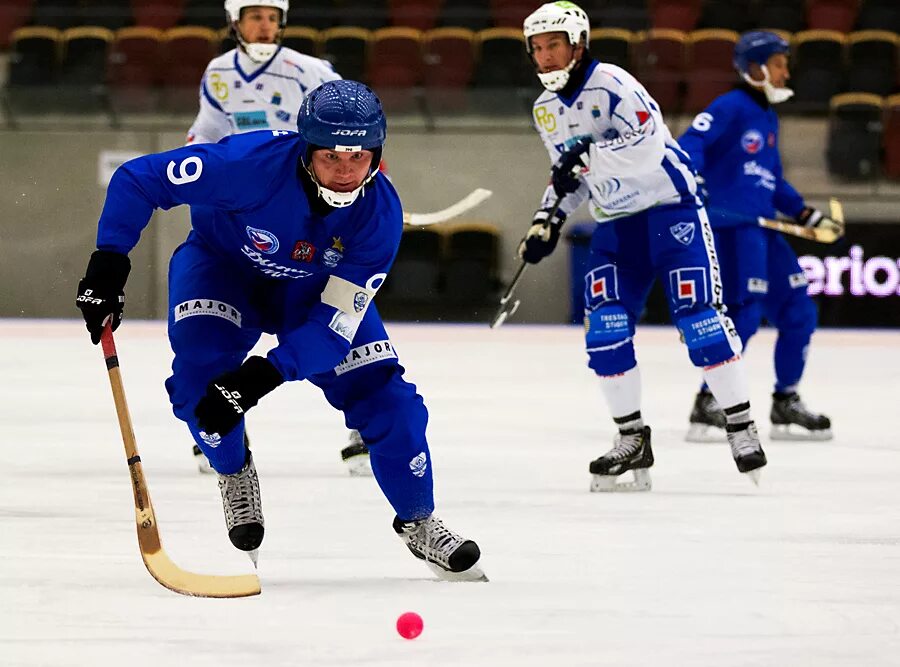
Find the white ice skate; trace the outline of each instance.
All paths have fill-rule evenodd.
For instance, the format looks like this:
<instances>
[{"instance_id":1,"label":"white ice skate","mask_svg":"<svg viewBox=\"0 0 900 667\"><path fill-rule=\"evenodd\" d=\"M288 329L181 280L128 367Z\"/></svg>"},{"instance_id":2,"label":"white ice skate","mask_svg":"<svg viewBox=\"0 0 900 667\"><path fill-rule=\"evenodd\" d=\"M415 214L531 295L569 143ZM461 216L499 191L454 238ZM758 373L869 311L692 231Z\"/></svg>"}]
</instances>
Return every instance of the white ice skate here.
<instances>
[{"instance_id":1,"label":"white ice skate","mask_svg":"<svg viewBox=\"0 0 900 667\"><path fill-rule=\"evenodd\" d=\"M235 548L247 552L256 567L258 559L258 549L264 537L264 519L262 511L261 497L257 473L251 452L247 449L247 457L244 467L236 473L226 475L218 474L218 483L222 498L227 530L230 539Z\"/></svg>"},{"instance_id":2,"label":"white ice skate","mask_svg":"<svg viewBox=\"0 0 900 667\"><path fill-rule=\"evenodd\" d=\"M349 442L347 446L341 450L341 455L342 459L347 466L351 476L360 476L369 477L373 476L368 448L363 441L359 431L355 430L351 430L349 434Z\"/></svg>"},{"instance_id":3,"label":"white ice skate","mask_svg":"<svg viewBox=\"0 0 900 667\"><path fill-rule=\"evenodd\" d=\"M807 408L796 392L785 394L773 393L773 402L770 417L772 425L769 437L773 440L812 441L820 441L831 440L833 436L830 419L825 415L813 413Z\"/></svg>"},{"instance_id":4,"label":"white ice skate","mask_svg":"<svg viewBox=\"0 0 900 667\"><path fill-rule=\"evenodd\" d=\"M653 488L648 469L655 463L651 445L651 428L645 425L641 430L625 433L618 433L615 438L614 447L607 453L591 462L589 469L592 475L590 492L616 492L649 491ZM619 479L627 471L632 471L633 481Z\"/></svg>"},{"instance_id":5,"label":"white ice skate","mask_svg":"<svg viewBox=\"0 0 900 667\"><path fill-rule=\"evenodd\" d=\"M756 426L753 422L749 422L745 428L727 433L728 439L736 466L741 473L747 475L755 485L759 485L761 469L767 465L767 458L761 446Z\"/></svg>"},{"instance_id":6,"label":"white ice skate","mask_svg":"<svg viewBox=\"0 0 900 667\"><path fill-rule=\"evenodd\" d=\"M480 549L474 541L465 539L445 527L441 521L432 514L428 518L412 521L404 521L395 516L393 527L395 531L415 557L424 561L433 572L440 578L447 581L489 581L480 566Z\"/></svg>"}]
</instances>

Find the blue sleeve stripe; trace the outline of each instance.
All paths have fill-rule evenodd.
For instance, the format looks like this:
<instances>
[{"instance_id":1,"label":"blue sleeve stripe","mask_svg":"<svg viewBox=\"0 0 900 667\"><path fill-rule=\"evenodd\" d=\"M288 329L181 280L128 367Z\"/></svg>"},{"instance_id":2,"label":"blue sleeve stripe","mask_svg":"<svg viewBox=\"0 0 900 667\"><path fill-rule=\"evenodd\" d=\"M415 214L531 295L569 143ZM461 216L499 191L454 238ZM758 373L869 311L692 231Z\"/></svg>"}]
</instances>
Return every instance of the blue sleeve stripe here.
<instances>
[{"instance_id":1,"label":"blue sleeve stripe","mask_svg":"<svg viewBox=\"0 0 900 667\"><path fill-rule=\"evenodd\" d=\"M666 173L669 177L681 198L681 203L689 205L696 205L697 199L690 189L687 182L679 171L671 161L667 155L662 161L662 165Z\"/></svg>"},{"instance_id":2,"label":"blue sleeve stripe","mask_svg":"<svg viewBox=\"0 0 900 667\"><path fill-rule=\"evenodd\" d=\"M619 118L620 120L628 126L630 130L634 131L634 126L622 116L621 115L617 113L613 113L612 115Z\"/></svg>"},{"instance_id":3,"label":"blue sleeve stripe","mask_svg":"<svg viewBox=\"0 0 900 667\"><path fill-rule=\"evenodd\" d=\"M218 102L209 94L205 84L205 79L201 84L201 88L203 95L211 105L219 111L225 114L224 110Z\"/></svg>"}]
</instances>

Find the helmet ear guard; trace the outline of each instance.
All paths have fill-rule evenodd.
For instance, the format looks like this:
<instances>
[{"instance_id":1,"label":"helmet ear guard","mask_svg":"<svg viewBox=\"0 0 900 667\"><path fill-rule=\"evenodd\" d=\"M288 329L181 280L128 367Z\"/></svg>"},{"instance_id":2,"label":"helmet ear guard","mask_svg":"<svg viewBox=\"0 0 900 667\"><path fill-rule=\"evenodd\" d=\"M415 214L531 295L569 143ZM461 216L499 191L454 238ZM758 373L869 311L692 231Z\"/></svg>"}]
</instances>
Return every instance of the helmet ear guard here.
<instances>
[{"instance_id":1,"label":"helmet ear guard","mask_svg":"<svg viewBox=\"0 0 900 667\"><path fill-rule=\"evenodd\" d=\"M378 174L386 133L386 122L381 103L376 94L362 83L343 79L324 83L309 93L304 99L298 115L298 130L308 145L301 159L305 169L316 185L319 195L331 206L340 208L351 205L363 190ZM323 186L318 180L312 169L312 153L322 149L351 153L369 149L373 154L368 174L359 186L349 193L337 192Z\"/></svg>"}]
</instances>

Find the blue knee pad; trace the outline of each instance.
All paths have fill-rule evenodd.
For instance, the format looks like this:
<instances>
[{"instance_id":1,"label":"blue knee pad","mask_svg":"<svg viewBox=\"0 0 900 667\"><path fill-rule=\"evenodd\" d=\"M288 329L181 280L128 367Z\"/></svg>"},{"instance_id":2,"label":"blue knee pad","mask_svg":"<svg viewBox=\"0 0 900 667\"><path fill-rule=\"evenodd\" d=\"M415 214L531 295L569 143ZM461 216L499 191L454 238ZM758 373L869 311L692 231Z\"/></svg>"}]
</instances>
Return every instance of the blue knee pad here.
<instances>
[{"instance_id":1,"label":"blue knee pad","mask_svg":"<svg viewBox=\"0 0 900 667\"><path fill-rule=\"evenodd\" d=\"M701 368L723 362L736 356L724 327L729 321L711 308L703 309L685 314L678 319L676 324L681 333L689 352L690 359L694 365Z\"/></svg>"},{"instance_id":2,"label":"blue knee pad","mask_svg":"<svg viewBox=\"0 0 900 667\"><path fill-rule=\"evenodd\" d=\"M597 308L588 315L586 325L586 347L589 358L588 366L599 375L607 376L621 374L635 367L636 363L633 344L634 328L633 319L621 304L611 303Z\"/></svg>"},{"instance_id":3,"label":"blue knee pad","mask_svg":"<svg viewBox=\"0 0 900 667\"><path fill-rule=\"evenodd\" d=\"M426 436L428 412L415 386L402 378L403 368L397 363L354 370L348 373L348 379L352 378L351 393L337 389L328 397L331 402L341 394L346 423L349 428L357 429L369 449L372 468L379 485L398 516L406 520L426 517L434 510L432 463Z\"/></svg>"}]
</instances>

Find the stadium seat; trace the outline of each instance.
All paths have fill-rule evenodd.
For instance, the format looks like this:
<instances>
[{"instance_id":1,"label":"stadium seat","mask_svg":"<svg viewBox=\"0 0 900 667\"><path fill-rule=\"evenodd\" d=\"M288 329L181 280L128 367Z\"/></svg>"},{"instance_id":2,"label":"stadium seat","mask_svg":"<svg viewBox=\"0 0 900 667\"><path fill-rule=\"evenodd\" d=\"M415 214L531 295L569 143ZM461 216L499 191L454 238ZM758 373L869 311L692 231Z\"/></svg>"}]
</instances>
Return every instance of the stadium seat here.
<instances>
[{"instance_id":1,"label":"stadium seat","mask_svg":"<svg viewBox=\"0 0 900 667\"><path fill-rule=\"evenodd\" d=\"M473 77L475 58L475 37L473 31L463 28L437 28L425 33L423 37L424 81L426 103L433 114L447 111L456 112L464 109L468 103L467 88Z\"/></svg>"},{"instance_id":2,"label":"stadium seat","mask_svg":"<svg viewBox=\"0 0 900 667\"><path fill-rule=\"evenodd\" d=\"M438 300L440 293L440 284L442 263L443 235L438 229L427 228L412 228L404 230L397 255L383 290L378 294L398 303L418 303Z\"/></svg>"},{"instance_id":3,"label":"stadium seat","mask_svg":"<svg viewBox=\"0 0 900 667\"><path fill-rule=\"evenodd\" d=\"M650 20L646 0L609 0L594 3L591 9L585 8L588 13L593 25L597 27L612 27L625 29L635 32L646 30L650 27Z\"/></svg>"},{"instance_id":4,"label":"stadium seat","mask_svg":"<svg viewBox=\"0 0 900 667\"><path fill-rule=\"evenodd\" d=\"M95 112L106 108L107 94L105 85L109 47L113 39L113 32L105 28L94 26L84 26L66 29L61 37L61 50L62 54L58 96L58 101L61 107L67 109L76 109L80 112Z\"/></svg>"},{"instance_id":5,"label":"stadium seat","mask_svg":"<svg viewBox=\"0 0 900 667\"><path fill-rule=\"evenodd\" d=\"M340 3L336 3L335 14L337 26L356 26L371 30L379 29L388 26L388 11L387 0L344 0Z\"/></svg>"},{"instance_id":6,"label":"stadium seat","mask_svg":"<svg viewBox=\"0 0 900 667\"><path fill-rule=\"evenodd\" d=\"M5 51L8 49L12 32L26 24L29 20L31 15L33 0L0 0L0 51Z\"/></svg>"},{"instance_id":7,"label":"stadium seat","mask_svg":"<svg viewBox=\"0 0 900 667\"><path fill-rule=\"evenodd\" d=\"M439 13L444 0L389 0L389 20L391 25L411 27L423 31L430 30L436 26Z\"/></svg>"},{"instance_id":8,"label":"stadium seat","mask_svg":"<svg viewBox=\"0 0 900 667\"><path fill-rule=\"evenodd\" d=\"M141 27L127 27L116 32L110 50L108 65L108 80L110 87L110 102L115 112L150 112L156 109L159 96L158 86L162 79L162 31L155 28Z\"/></svg>"},{"instance_id":9,"label":"stadium seat","mask_svg":"<svg viewBox=\"0 0 900 667\"><path fill-rule=\"evenodd\" d=\"M807 25L809 30L833 30L846 33L852 30L856 20L860 0L809 0L806 8L807 14Z\"/></svg>"},{"instance_id":10,"label":"stadium seat","mask_svg":"<svg viewBox=\"0 0 900 667\"><path fill-rule=\"evenodd\" d=\"M521 28L491 28L478 32L476 36L478 57L474 80L476 87L505 87L528 86L535 81L534 68L526 54L525 41Z\"/></svg>"},{"instance_id":11,"label":"stadium seat","mask_svg":"<svg viewBox=\"0 0 900 667\"><path fill-rule=\"evenodd\" d=\"M163 30L176 26L182 17L184 0L131 0L132 11L136 25L141 26L153 27Z\"/></svg>"},{"instance_id":12,"label":"stadium seat","mask_svg":"<svg viewBox=\"0 0 900 667\"><path fill-rule=\"evenodd\" d=\"M716 28L736 31L740 33L754 26L753 7L753 0L711 0L703 4L698 27L704 29L711 29Z\"/></svg>"},{"instance_id":13,"label":"stadium seat","mask_svg":"<svg viewBox=\"0 0 900 667\"><path fill-rule=\"evenodd\" d=\"M853 32L846 37L847 65L846 90L853 92L865 92L885 96L894 93L898 78L898 46L900 46L900 39L896 33L879 30Z\"/></svg>"},{"instance_id":14,"label":"stadium seat","mask_svg":"<svg viewBox=\"0 0 900 667\"><path fill-rule=\"evenodd\" d=\"M321 30L335 26L337 21L335 3L331 0L305 0L291 3L288 15L288 26L306 26Z\"/></svg>"},{"instance_id":15,"label":"stadium seat","mask_svg":"<svg viewBox=\"0 0 900 667\"><path fill-rule=\"evenodd\" d=\"M833 97L830 104L828 144L826 158L829 173L850 180L870 180L876 178L879 172L879 158L882 139L883 112L884 100L879 96L863 93L848 93Z\"/></svg>"},{"instance_id":16,"label":"stadium seat","mask_svg":"<svg viewBox=\"0 0 900 667\"><path fill-rule=\"evenodd\" d=\"M113 0L81 0L78 4L77 21L76 26L94 26L106 28L113 31L132 24L134 20L130 6L125 2Z\"/></svg>"},{"instance_id":17,"label":"stadium seat","mask_svg":"<svg viewBox=\"0 0 900 667\"><path fill-rule=\"evenodd\" d=\"M895 0L864 0L858 14L856 27L860 30L886 30L900 34L900 4Z\"/></svg>"},{"instance_id":18,"label":"stadium seat","mask_svg":"<svg viewBox=\"0 0 900 667\"><path fill-rule=\"evenodd\" d=\"M325 30L320 34L321 44L321 57L331 62L337 72L344 78L363 81L365 77L368 51L371 39L371 32L365 29L356 27L336 27Z\"/></svg>"},{"instance_id":19,"label":"stadium seat","mask_svg":"<svg viewBox=\"0 0 900 667\"><path fill-rule=\"evenodd\" d=\"M31 19L33 25L50 27L62 30L77 25L79 21L78 10L78 0L34 0Z\"/></svg>"},{"instance_id":20,"label":"stadium seat","mask_svg":"<svg viewBox=\"0 0 900 667\"><path fill-rule=\"evenodd\" d=\"M792 46L791 78L789 85L795 92L795 96L788 104L790 109L801 111L825 111L830 99L840 91L843 74L843 55L846 38L843 34L835 31L814 30L801 32L794 35Z\"/></svg>"},{"instance_id":21,"label":"stadium seat","mask_svg":"<svg viewBox=\"0 0 900 667\"><path fill-rule=\"evenodd\" d=\"M700 16L701 6L701 0L650 0L650 19L652 28L665 28L679 30L687 32L693 30L696 26Z\"/></svg>"},{"instance_id":22,"label":"stadium seat","mask_svg":"<svg viewBox=\"0 0 900 667\"><path fill-rule=\"evenodd\" d=\"M664 114L670 114L681 109L681 89L684 79L686 36L682 31L666 29L654 29L646 32L644 38L636 41L633 48L635 66L637 77L660 106Z\"/></svg>"},{"instance_id":23,"label":"stadium seat","mask_svg":"<svg viewBox=\"0 0 900 667\"><path fill-rule=\"evenodd\" d=\"M188 112L196 109L198 96L199 85L208 62L216 55L219 42L217 33L211 29L197 26L184 26L169 29L163 33L162 44L162 70L165 74L163 79L162 104L168 110L179 112Z\"/></svg>"},{"instance_id":24,"label":"stadium seat","mask_svg":"<svg viewBox=\"0 0 900 667\"><path fill-rule=\"evenodd\" d=\"M282 38L282 45L304 54L316 57L319 57L320 47L319 39L320 35L318 31L312 28L303 26L288 26L284 31Z\"/></svg>"},{"instance_id":25,"label":"stadium seat","mask_svg":"<svg viewBox=\"0 0 900 667\"><path fill-rule=\"evenodd\" d=\"M538 5L532 0L490 0L490 10L494 27L504 27L517 28L521 31L525 18L529 15L534 12Z\"/></svg>"},{"instance_id":26,"label":"stadium seat","mask_svg":"<svg viewBox=\"0 0 900 667\"><path fill-rule=\"evenodd\" d=\"M492 21L489 0L449 0L444 2L439 14L438 21L438 27L462 27L475 31L479 31L491 27Z\"/></svg>"},{"instance_id":27,"label":"stadium seat","mask_svg":"<svg viewBox=\"0 0 900 667\"><path fill-rule=\"evenodd\" d=\"M12 33L9 61L9 75L7 88L9 106L14 113L43 113L57 109L57 85L59 78L59 48L61 33L58 29L42 26L20 28Z\"/></svg>"},{"instance_id":28,"label":"stadium seat","mask_svg":"<svg viewBox=\"0 0 900 667\"><path fill-rule=\"evenodd\" d=\"M688 39L688 76L684 103L686 112L695 113L701 111L715 98L731 89L737 80L732 63L734 47L739 37L737 32L719 29L706 29L692 32Z\"/></svg>"},{"instance_id":29,"label":"stadium seat","mask_svg":"<svg viewBox=\"0 0 900 667\"><path fill-rule=\"evenodd\" d=\"M456 223L445 231L445 241L443 299L450 303L478 305L484 305L492 301L499 283L498 276L500 237L499 229L494 225L478 222Z\"/></svg>"},{"instance_id":30,"label":"stadium seat","mask_svg":"<svg viewBox=\"0 0 900 667\"><path fill-rule=\"evenodd\" d=\"M414 107L415 100L413 87L422 84L424 66L422 55L422 32L416 29L405 27L388 27L374 31L369 51L368 68L368 82L378 93L384 106L387 111L407 111Z\"/></svg>"},{"instance_id":31,"label":"stadium seat","mask_svg":"<svg viewBox=\"0 0 900 667\"><path fill-rule=\"evenodd\" d=\"M797 32L805 29L805 10L803 0L758 0L756 11L756 26L760 29L773 29L791 32Z\"/></svg>"},{"instance_id":32,"label":"stadium seat","mask_svg":"<svg viewBox=\"0 0 900 667\"><path fill-rule=\"evenodd\" d=\"M631 51L635 36L631 31L617 28L595 28L590 32L589 48L593 56L603 62L611 63L629 71L631 70Z\"/></svg>"},{"instance_id":33,"label":"stadium seat","mask_svg":"<svg viewBox=\"0 0 900 667\"><path fill-rule=\"evenodd\" d=\"M181 22L184 25L192 25L211 28L217 30L223 27L226 23L226 19L223 7L223 2L220 0L186 0L182 11Z\"/></svg>"},{"instance_id":34,"label":"stadium seat","mask_svg":"<svg viewBox=\"0 0 900 667\"><path fill-rule=\"evenodd\" d=\"M900 179L900 94L896 94L887 98L885 105L884 150L884 171L886 176L893 179Z\"/></svg>"}]
</instances>

